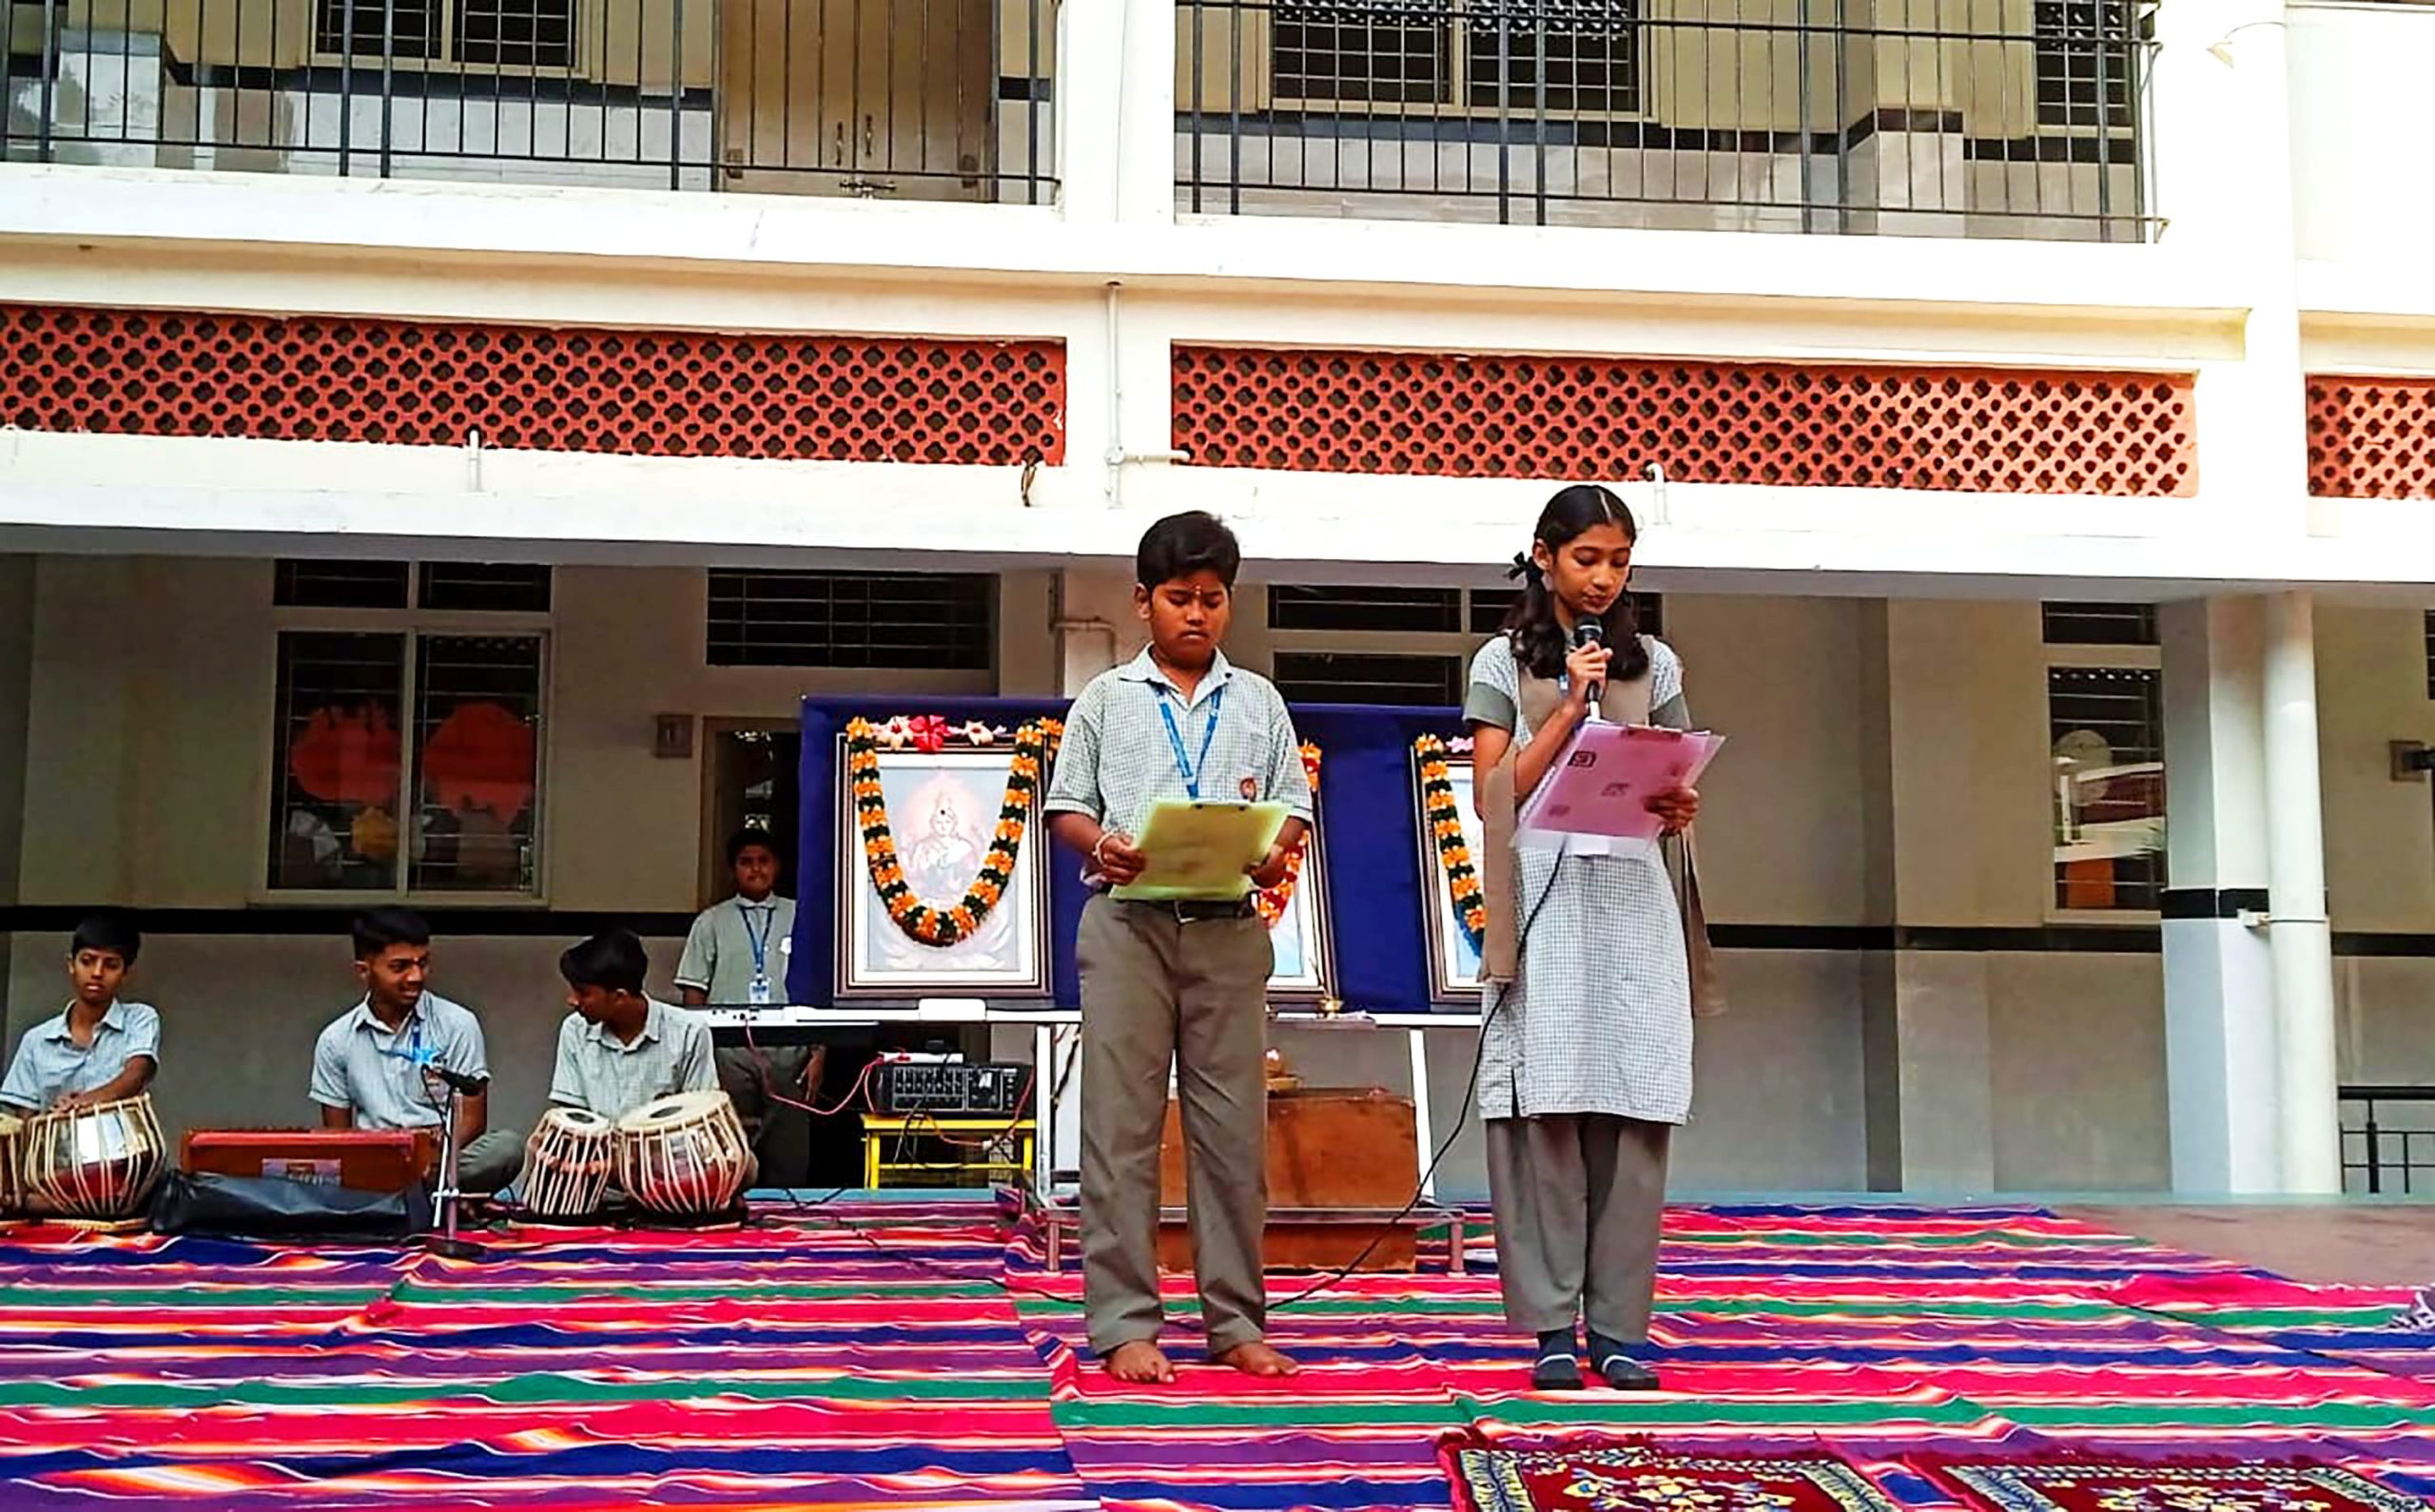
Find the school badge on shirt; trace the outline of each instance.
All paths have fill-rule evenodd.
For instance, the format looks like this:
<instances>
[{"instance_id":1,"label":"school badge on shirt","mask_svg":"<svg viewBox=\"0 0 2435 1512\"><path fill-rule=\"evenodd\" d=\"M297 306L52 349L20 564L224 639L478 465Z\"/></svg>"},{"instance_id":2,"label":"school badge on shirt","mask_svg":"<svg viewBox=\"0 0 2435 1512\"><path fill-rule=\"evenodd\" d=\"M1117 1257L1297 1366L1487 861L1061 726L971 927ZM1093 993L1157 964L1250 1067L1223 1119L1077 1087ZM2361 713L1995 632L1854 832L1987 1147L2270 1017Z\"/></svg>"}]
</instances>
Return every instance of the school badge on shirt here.
<instances>
[{"instance_id":1,"label":"school badge on shirt","mask_svg":"<svg viewBox=\"0 0 2435 1512\"><path fill-rule=\"evenodd\" d=\"M1239 788L1242 799L1246 802L1256 801L1258 790L1257 779L1254 776L1246 776L1240 780Z\"/></svg>"}]
</instances>

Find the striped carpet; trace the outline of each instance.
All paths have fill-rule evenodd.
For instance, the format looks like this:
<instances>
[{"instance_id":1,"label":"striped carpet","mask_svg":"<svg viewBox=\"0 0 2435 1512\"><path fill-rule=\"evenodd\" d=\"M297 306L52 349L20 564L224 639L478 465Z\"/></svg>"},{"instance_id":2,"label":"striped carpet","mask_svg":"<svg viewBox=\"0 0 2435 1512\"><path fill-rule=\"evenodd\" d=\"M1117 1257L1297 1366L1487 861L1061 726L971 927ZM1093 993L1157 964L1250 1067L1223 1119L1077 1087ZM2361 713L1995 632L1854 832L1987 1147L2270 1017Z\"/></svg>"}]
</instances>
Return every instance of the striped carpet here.
<instances>
[{"instance_id":1,"label":"striped carpet","mask_svg":"<svg viewBox=\"0 0 2435 1512\"><path fill-rule=\"evenodd\" d=\"M2435 1496L2435 1343L2404 1290L2304 1286L2024 1209L1705 1207L1670 1214L1656 1334L1669 1390L1656 1397L1529 1394L1521 1344L1504 1331L1485 1244L1463 1277L1446 1273L1442 1243L1418 1276L1360 1277L1288 1303L1312 1278L1275 1276L1273 1337L1307 1367L1291 1384L1256 1383L1197 1361L1187 1323L1173 1330L1182 1379L1173 1388L1120 1388L1081 1357L1080 1277L1042 1271L1037 1235L988 1202L894 1203L768 1209L744 1231L654 1234L555 1231L499 1235L477 1263L384 1250L277 1250L216 1241L0 1233L0 1507L377 1508L397 1506L1040 1508L1446 1508L1451 1495L1437 1450L1450 1434L1523 1446L1609 1434L1689 1448L1832 1452L1905 1506L1957 1505L1923 1465L1939 1456L2088 1452L2253 1462L2328 1457L2403 1495Z\"/></svg>"}]
</instances>

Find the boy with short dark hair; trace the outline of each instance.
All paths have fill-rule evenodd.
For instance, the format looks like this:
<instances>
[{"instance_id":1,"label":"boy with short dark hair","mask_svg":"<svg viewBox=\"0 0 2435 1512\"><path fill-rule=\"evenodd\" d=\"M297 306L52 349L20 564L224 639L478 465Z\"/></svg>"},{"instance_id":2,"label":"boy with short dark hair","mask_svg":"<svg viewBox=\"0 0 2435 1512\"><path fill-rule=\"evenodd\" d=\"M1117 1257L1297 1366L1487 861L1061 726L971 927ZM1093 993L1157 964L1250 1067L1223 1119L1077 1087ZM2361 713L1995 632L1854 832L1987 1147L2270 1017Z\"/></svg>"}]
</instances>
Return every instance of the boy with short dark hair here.
<instances>
[{"instance_id":1,"label":"boy with short dark hair","mask_svg":"<svg viewBox=\"0 0 2435 1512\"><path fill-rule=\"evenodd\" d=\"M697 1017L648 997L643 984L649 960L640 940L630 931L618 929L585 940L562 954L559 970L570 986L549 1097L552 1103L582 1109L613 1121L657 1098L677 1092L709 1091L716 1086L711 1030Z\"/></svg>"},{"instance_id":2,"label":"boy with short dark hair","mask_svg":"<svg viewBox=\"0 0 2435 1512\"><path fill-rule=\"evenodd\" d=\"M439 1126L444 1098L453 1096L460 1189L489 1194L512 1180L522 1161L522 1138L515 1131L487 1129L487 1093L451 1093L430 1070L434 1065L471 1078L489 1077L484 1033L473 1012L429 989L431 931L421 916L401 907L382 906L359 915L352 927L356 972L365 993L358 1004L326 1026L315 1045L309 1095L320 1107L324 1128L406 1130Z\"/></svg>"},{"instance_id":3,"label":"boy with short dark hair","mask_svg":"<svg viewBox=\"0 0 2435 1512\"><path fill-rule=\"evenodd\" d=\"M1083 1043L1081 1194L1086 1315L1090 1346L1120 1381L1170 1382L1174 1367L1156 1343L1162 1321L1158 1287L1159 1157L1171 1064L1177 1075L1190 1182L1192 1245L1210 1357L1256 1376L1291 1375L1298 1367L1263 1342L1266 1303L1261 1250L1265 1214L1266 986L1274 966L1267 927L1247 897L1239 902L1122 902L1101 893L1088 902L1078 930ZM1232 666L1221 651L1241 556L1233 533L1214 516L1197 511L1158 521L1139 544L1135 600L1151 643L1134 662L1096 677L1071 708L1045 807L1056 839L1087 858L1086 879L1101 889L1134 881L1146 863L1134 840L1160 799L1277 802L1293 815L1252 880L1262 888L1279 883L1314 810L1297 738L1281 696L1268 680Z\"/></svg>"},{"instance_id":4,"label":"boy with short dark hair","mask_svg":"<svg viewBox=\"0 0 2435 1512\"><path fill-rule=\"evenodd\" d=\"M142 950L140 932L126 916L105 912L80 921L71 939L67 967L74 996L62 1013L27 1031L0 1086L0 1103L33 1113L115 1101L144 1093L158 1071L160 1018L151 1006L120 999L121 987Z\"/></svg>"},{"instance_id":5,"label":"boy with short dark hair","mask_svg":"<svg viewBox=\"0 0 2435 1512\"><path fill-rule=\"evenodd\" d=\"M775 892L782 865L774 838L768 829L746 827L730 837L725 849L736 893L696 916L672 978L687 1007L763 1007L786 1004L796 903ZM810 1131L808 1115L793 1104L811 1101L826 1068L825 1046L777 1040L759 1033L748 1043L721 1044L714 1051L718 1083L730 1095L749 1134L759 1165L774 1187L804 1186L809 1179Z\"/></svg>"}]
</instances>

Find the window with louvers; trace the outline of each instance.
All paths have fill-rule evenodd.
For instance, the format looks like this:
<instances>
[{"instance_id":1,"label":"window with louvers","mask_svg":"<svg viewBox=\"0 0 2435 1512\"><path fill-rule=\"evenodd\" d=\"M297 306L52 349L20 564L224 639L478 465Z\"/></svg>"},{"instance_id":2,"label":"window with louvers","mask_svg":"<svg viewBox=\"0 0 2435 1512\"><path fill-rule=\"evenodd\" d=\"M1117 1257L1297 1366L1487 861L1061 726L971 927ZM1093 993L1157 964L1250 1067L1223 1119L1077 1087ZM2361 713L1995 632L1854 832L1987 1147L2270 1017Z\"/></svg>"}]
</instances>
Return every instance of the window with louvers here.
<instances>
[{"instance_id":1,"label":"window with louvers","mask_svg":"<svg viewBox=\"0 0 2435 1512\"><path fill-rule=\"evenodd\" d=\"M1502 630L1506 614L1519 596L1518 590L1472 590L1470 598L1470 630L1476 635L1492 635ZM1663 596L1655 593L1637 593L1632 595L1635 607L1637 631L1661 638L1665 635Z\"/></svg>"},{"instance_id":2,"label":"window with louvers","mask_svg":"<svg viewBox=\"0 0 2435 1512\"><path fill-rule=\"evenodd\" d=\"M2158 646L2157 611L2154 604L2057 601L2041 604L2042 641L2049 646Z\"/></svg>"},{"instance_id":3,"label":"window with louvers","mask_svg":"<svg viewBox=\"0 0 2435 1512\"><path fill-rule=\"evenodd\" d=\"M1473 107L1526 108L1607 115L1636 113L1641 107L1638 17L1636 0L1471 0L1467 29L1469 94Z\"/></svg>"},{"instance_id":4,"label":"window with louvers","mask_svg":"<svg viewBox=\"0 0 2435 1512\"><path fill-rule=\"evenodd\" d=\"M1461 701L1464 666L1460 657L1280 650L1274 655L1274 681L1290 704L1326 703L1430 707L1457 706Z\"/></svg>"},{"instance_id":5,"label":"window with louvers","mask_svg":"<svg viewBox=\"0 0 2435 1512\"><path fill-rule=\"evenodd\" d=\"M1271 53L1274 90L1279 98L1354 103L1440 104L1452 98L1451 10L1443 0L1334 0L1334 4L1281 0L1273 12Z\"/></svg>"},{"instance_id":6,"label":"window with louvers","mask_svg":"<svg viewBox=\"0 0 2435 1512\"><path fill-rule=\"evenodd\" d=\"M711 665L984 671L995 666L996 579L984 574L855 573L751 570L714 570L709 574L708 659Z\"/></svg>"},{"instance_id":7,"label":"window with louvers","mask_svg":"<svg viewBox=\"0 0 2435 1512\"><path fill-rule=\"evenodd\" d=\"M2127 127L2133 122L2134 74L2146 25L2133 0L2034 0L2036 92L2040 126L2072 127Z\"/></svg>"},{"instance_id":8,"label":"window with louvers","mask_svg":"<svg viewBox=\"0 0 2435 1512\"><path fill-rule=\"evenodd\" d=\"M401 609L407 607L411 568L407 562L340 559L279 559L274 568L274 606L284 608Z\"/></svg>"},{"instance_id":9,"label":"window with louvers","mask_svg":"<svg viewBox=\"0 0 2435 1512\"><path fill-rule=\"evenodd\" d=\"M315 46L319 51L360 59L378 60L385 55L399 59L437 60L444 32L440 10L443 0L318 0Z\"/></svg>"},{"instance_id":10,"label":"window with louvers","mask_svg":"<svg viewBox=\"0 0 2435 1512\"><path fill-rule=\"evenodd\" d=\"M457 0L457 59L462 63L528 68L561 68L573 66L574 0Z\"/></svg>"},{"instance_id":11,"label":"window with louvers","mask_svg":"<svg viewBox=\"0 0 2435 1512\"><path fill-rule=\"evenodd\" d=\"M1640 0L1279 0L1273 12L1271 62L1275 94L1281 100L1377 105L1439 106L1460 103L1472 111L1634 114L1643 107Z\"/></svg>"},{"instance_id":12,"label":"window with louvers","mask_svg":"<svg viewBox=\"0 0 2435 1512\"><path fill-rule=\"evenodd\" d=\"M575 0L316 0L316 47L319 51L364 61L451 61L469 66L521 69L562 69L574 67Z\"/></svg>"},{"instance_id":13,"label":"window with louvers","mask_svg":"<svg viewBox=\"0 0 2435 1512\"><path fill-rule=\"evenodd\" d=\"M1269 590L1269 626L1274 630L1338 630L1380 632L1444 632L1460 630L1462 623L1461 591L1453 589L1404 588L1353 586L1275 586Z\"/></svg>"}]
</instances>

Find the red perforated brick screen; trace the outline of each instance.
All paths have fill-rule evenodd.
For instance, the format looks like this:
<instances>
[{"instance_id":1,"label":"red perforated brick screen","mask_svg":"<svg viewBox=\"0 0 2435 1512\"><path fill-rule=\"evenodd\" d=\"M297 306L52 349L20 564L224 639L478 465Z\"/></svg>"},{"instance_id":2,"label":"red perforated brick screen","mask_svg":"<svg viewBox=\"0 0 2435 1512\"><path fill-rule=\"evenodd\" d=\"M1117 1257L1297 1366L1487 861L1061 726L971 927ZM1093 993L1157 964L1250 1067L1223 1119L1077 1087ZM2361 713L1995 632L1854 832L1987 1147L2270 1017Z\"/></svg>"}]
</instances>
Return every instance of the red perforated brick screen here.
<instances>
[{"instance_id":1,"label":"red perforated brick screen","mask_svg":"<svg viewBox=\"0 0 2435 1512\"><path fill-rule=\"evenodd\" d=\"M1012 465L1033 456L1054 463L1063 456L1064 355L1061 344L632 331L151 311L0 306L0 423L30 429L458 446L477 430L486 447L655 456Z\"/></svg>"},{"instance_id":2,"label":"red perforated brick screen","mask_svg":"<svg viewBox=\"0 0 2435 1512\"><path fill-rule=\"evenodd\" d=\"M2308 417L2310 492L2317 496L2417 499L2435 497L2435 378L2383 378L2313 376L2308 379Z\"/></svg>"},{"instance_id":3,"label":"red perforated brick screen","mask_svg":"<svg viewBox=\"0 0 2435 1512\"><path fill-rule=\"evenodd\" d=\"M2192 494L2196 486L2192 379L2189 375L1814 365L1180 347L1174 352L1174 441L1198 465L1356 473L1585 479L1639 478L1654 461L1673 479L1705 483L1821 485L2037 494L2163 496Z\"/></svg>"}]
</instances>

